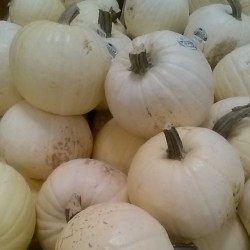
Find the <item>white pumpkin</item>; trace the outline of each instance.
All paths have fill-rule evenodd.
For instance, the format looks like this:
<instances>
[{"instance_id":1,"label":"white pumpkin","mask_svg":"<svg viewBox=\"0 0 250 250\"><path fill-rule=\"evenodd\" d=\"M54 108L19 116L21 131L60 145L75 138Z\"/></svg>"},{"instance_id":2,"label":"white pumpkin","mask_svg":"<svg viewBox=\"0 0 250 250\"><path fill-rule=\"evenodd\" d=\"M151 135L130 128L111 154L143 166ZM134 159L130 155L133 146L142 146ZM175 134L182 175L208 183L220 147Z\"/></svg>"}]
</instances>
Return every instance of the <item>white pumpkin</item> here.
<instances>
[{"instance_id":1,"label":"white pumpkin","mask_svg":"<svg viewBox=\"0 0 250 250\"><path fill-rule=\"evenodd\" d=\"M60 20L67 23L57 23L49 21L35 21L20 29L12 42L10 50L10 66L14 81L15 86L23 97L34 106L45 111L61 115L78 115L86 113L92 110L101 100L103 96L103 86L105 77L111 62L110 56L105 45L98 35L90 29L68 25L72 16L77 10L75 6L66 11L74 10L72 15L71 11L66 20ZM68 11L63 14L68 14Z\"/></svg>"},{"instance_id":2,"label":"white pumpkin","mask_svg":"<svg viewBox=\"0 0 250 250\"><path fill-rule=\"evenodd\" d=\"M207 236L219 230L230 218L234 216L242 194L244 186L244 172L238 155L235 149L221 136L210 129L197 127L180 127L175 130L173 126L167 126L164 132L159 133L150 139L139 148L134 157L130 166L128 174L128 193L130 202L146 210L160 222L165 228L172 240L192 240Z\"/></svg>"},{"instance_id":3,"label":"white pumpkin","mask_svg":"<svg viewBox=\"0 0 250 250\"><path fill-rule=\"evenodd\" d=\"M188 21L189 12L188 1L186 0L153 0L155 1L147 0L126 0L124 5L123 14L125 25L127 29L127 33L132 37L139 36L151 32L162 30L169 30L174 31L182 34Z\"/></svg>"},{"instance_id":4,"label":"white pumpkin","mask_svg":"<svg viewBox=\"0 0 250 250\"><path fill-rule=\"evenodd\" d=\"M6 163L0 160L0 195L1 199L0 206L0 216L1 220L0 235L0 248L6 250L12 250L16 249L21 250L26 250L31 240L35 230L36 218L34 201L33 201L31 192L29 187L22 175L20 174L9 165Z\"/></svg>"},{"instance_id":5,"label":"white pumpkin","mask_svg":"<svg viewBox=\"0 0 250 250\"><path fill-rule=\"evenodd\" d=\"M23 26L31 22L38 20L45 20L58 21L59 18L65 9L65 8L61 1L59 0L12 0L10 1L9 10L9 17L11 22L18 24L22 26Z\"/></svg>"},{"instance_id":6,"label":"white pumpkin","mask_svg":"<svg viewBox=\"0 0 250 250\"><path fill-rule=\"evenodd\" d=\"M238 211L239 216L247 232L249 237L250 237L250 209L249 211L250 203L250 179L248 179L245 184L244 189L244 191L241 199L239 204Z\"/></svg>"},{"instance_id":7,"label":"white pumpkin","mask_svg":"<svg viewBox=\"0 0 250 250\"><path fill-rule=\"evenodd\" d=\"M44 183L38 195L37 208L37 232L38 238L43 250L54 250L57 238L60 233L74 213L83 210L92 205L104 202L111 202L120 201L127 202L127 176L120 171L113 168L109 165L97 160L84 158L86 159L77 159L66 162L60 165L48 178Z\"/></svg>"},{"instance_id":8,"label":"white pumpkin","mask_svg":"<svg viewBox=\"0 0 250 250\"><path fill-rule=\"evenodd\" d=\"M92 158L106 162L112 166L118 169L127 174L132 160L139 147L146 141L145 139L130 133L117 124L116 120L113 118L107 122L99 131L96 136L94 140Z\"/></svg>"},{"instance_id":9,"label":"white pumpkin","mask_svg":"<svg viewBox=\"0 0 250 250\"><path fill-rule=\"evenodd\" d=\"M196 245L199 250L237 250L249 250L250 248L250 239L245 228L241 222L238 216L236 215L224 224L223 227L214 233L204 238L194 240L194 244Z\"/></svg>"},{"instance_id":10,"label":"white pumpkin","mask_svg":"<svg viewBox=\"0 0 250 250\"><path fill-rule=\"evenodd\" d=\"M231 97L238 96L250 96L250 85L249 81L250 71L250 43L235 49L222 58L216 66L213 71L213 75L215 86L215 97L216 101L217 101Z\"/></svg>"},{"instance_id":11,"label":"white pumpkin","mask_svg":"<svg viewBox=\"0 0 250 250\"><path fill-rule=\"evenodd\" d=\"M222 4L226 4L229 2L226 0L188 0L189 6L189 12L190 14L196 10L202 7L207 5L220 3Z\"/></svg>"},{"instance_id":12,"label":"white pumpkin","mask_svg":"<svg viewBox=\"0 0 250 250\"><path fill-rule=\"evenodd\" d=\"M168 30L149 33L145 35L137 37L130 43L116 56L109 69L105 82L105 94L109 109L119 125L130 132L142 137L148 138L162 130L166 122L171 122L178 126L192 125L196 126L201 124L205 118L214 100L214 85L212 75L212 71L207 61L201 51L197 49L191 41L180 34Z\"/></svg>"},{"instance_id":13,"label":"white pumpkin","mask_svg":"<svg viewBox=\"0 0 250 250\"><path fill-rule=\"evenodd\" d=\"M189 19L184 32L184 35L193 40L193 41L203 52L212 68L213 69L220 60L227 54L234 50L235 48L240 47L250 42L250 33L248 32L250 28L250 17L241 12L241 8L238 6L239 0L234 1L230 0L231 6L227 4L216 4L208 5L198 9L189 16Z\"/></svg>"},{"instance_id":14,"label":"white pumpkin","mask_svg":"<svg viewBox=\"0 0 250 250\"><path fill-rule=\"evenodd\" d=\"M141 249L146 250L174 250L167 233L159 222L142 209L129 203L116 202L114 203L104 203L91 206L77 214L64 228L57 241L55 250L66 250L70 249L75 250L96 250L100 249L119 250L137 250Z\"/></svg>"},{"instance_id":15,"label":"white pumpkin","mask_svg":"<svg viewBox=\"0 0 250 250\"><path fill-rule=\"evenodd\" d=\"M22 99L21 95L19 94L14 85L9 65L9 49L12 41L17 32L17 31L22 27L18 25L7 21L2 21L4 20L0 21L0 35L1 39L0 48L0 59L1 57L0 64L0 116L1 116L13 105L17 102Z\"/></svg>"},{"instance_id":16,"label":"white pumpkin","mask_svg":"<svg viewBox=\"0 0 250 250\"><path fill-rule=\"evenodd\" d=\"M1 120L0 127L0 151L2 156L5 160L19 171L31 178L45 180L54 169L63 162L80 157L88 157L91 155L93 143L92 135L88 124L86 120L83 116L60 116L45 112L35 108L25 101L20 101L9 109L5 114Z\"/></svg>"},{"instance_id":17,"label":"white pumpkin","mask_svg":"<svg viewBox=\"0 0 250 250\"><path fill-rule=\"evenodd\" d=\"M250 96L240 96L236 97L232 97L221 100L213 104L207 116L207 117L202 126L208 128L213 129L216 122L225 115L232 111L236 107L245 106L245 109L240 112L238 117L232 113L234 121L231 126L229 122L225 123L223 121L223 127L217 132L224 136L224 133L226 138L229 142L237 151L240 157L242 165L244 169L245 177L247 180L250 176L250 157L249 153L250 139L250 119L249 117L250 109L249 105L250 101Z\"/></svg>"}]
</instances>

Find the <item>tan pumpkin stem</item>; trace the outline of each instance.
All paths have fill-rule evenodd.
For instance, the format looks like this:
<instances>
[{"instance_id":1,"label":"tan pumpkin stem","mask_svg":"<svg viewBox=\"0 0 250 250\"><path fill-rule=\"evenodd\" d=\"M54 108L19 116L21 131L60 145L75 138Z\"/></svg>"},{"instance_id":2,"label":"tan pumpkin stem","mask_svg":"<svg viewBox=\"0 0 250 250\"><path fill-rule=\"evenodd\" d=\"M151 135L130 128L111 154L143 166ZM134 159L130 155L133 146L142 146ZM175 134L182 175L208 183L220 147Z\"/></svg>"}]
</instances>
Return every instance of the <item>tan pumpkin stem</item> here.
<instances>
[{"instance_id":1,"label":"tan pumpkin stem","mask_svg":"<svg viewBox=\"0 0 250 250\"><path fill-rule=\"evenodd\" d=\"M100 8L99 11L98 23L100 26L100 27L105 34L106 39L107 38L109 38L113 35L111 34L112 32L112 17L110 12L101 10Z\"/></svg>"},{"instance_id":2,"label":"tan pumpkin stem","mask_svg":"<svg viewBox=\"0 0 250 250\"><path fill-rule=\"evenodd\" d=\"M176 129L172 124L168 124L163 131L164 134L167 142L168 148L167 152L168 154L168 158L171 159L179 160L183 158L184 156L183 145L178 133Z\"/></svg>"},{"instance_id":3,"label":"tan pumpkin stem","mask_svg":"<svg viewBox=\"0 0 250 250\"><path fill-rule=\"evenodd\" d=\"M241 20L242 10L242 8L239 0L227 0L232 9L232 16L238 20Z\"/></svg>"},{"instance_id":4,"label":"tan pumpkin stem","mask_svg":"<svg viewBox=\"0 0 250 250\"><path fill-rule=\"evenodd\" d=\"M67 8L65 10L61 15L59 18L58 23L63 24L70 25L72 21L76 16L80 14L80 10L76 3L74 3Z\"/></svg>"},{"instance_id":5,"label":"tan pumpkin stem","mask_svg":"<svg viewBox=\"0 0 250 250\"><path fill-rule=\"evenodd\" d=\"M144 74L151 65L150 59L148 54L147 54L143 44L139 45L141 46L135 46L132 52L129 53L129 57L131 64L130 70L137 74Z\"/></svg>"},{"instance_id":6,"label":"tan pumpkin stem","mask_svg":"<svg viewBox=\"0 0 250 250\"><path fill-rule=\"evenodd\" d=\"M232 109L233 110L223 116L218 120L217 120L212 129L213 130L221 135L226 138L228 137L233 127L237 125L239 121L248 116L249 116L250 112L250 102L249 104L241 106L237 106Z\"/></svg>"},{"instance_id":7,"label":"tan pumpkin stem","mask_svg":"<svg viewBox=\"0 0 250 250\"><path fill-rule=\"evenodd\" d=\"M192 243L186 243L188 244L182 243L173 243L173 246L175 250L185 250L183 249L188 250L198 250L197 246Z\"/></svg>"},{"instance_id":8,"label":"tan pumpkin stem","mask_svg":"<svg viewBox=\"0 0 250 250\"><path fill-rule=\"evenodd\" d=\"M69 222L75 215L81 211L82 211L81 202L81 196L75 193L71 196L71 197L69 201L66 206L65 211L66 221Z\"/></svg>"}]
</instances>

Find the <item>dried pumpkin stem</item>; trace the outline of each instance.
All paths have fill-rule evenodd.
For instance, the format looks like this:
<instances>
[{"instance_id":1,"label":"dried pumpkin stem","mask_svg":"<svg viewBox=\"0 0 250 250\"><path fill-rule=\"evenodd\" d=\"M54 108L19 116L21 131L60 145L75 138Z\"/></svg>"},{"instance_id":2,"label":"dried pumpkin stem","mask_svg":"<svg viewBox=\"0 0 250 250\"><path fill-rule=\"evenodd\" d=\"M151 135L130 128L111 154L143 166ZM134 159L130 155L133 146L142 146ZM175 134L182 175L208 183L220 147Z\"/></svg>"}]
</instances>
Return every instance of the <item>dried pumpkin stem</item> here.
<instances>
[{"instance_id":1,"label":"dried pumpkin stem","mask_svg":"<svg viewBox=\"0 0 250 250\"><path fill-rule=\"evenodd\" d=\"M129 57L131 65L130 70L137 74L144 74L151 65L150 59L143 44L139 45L141 46L135 46L132 52L129 53Z\"/></svg>"},{"instance_id":2,"label":"dried pumpkin stem","mask_svg":"<svg viewBox=\"0 0 250 250\"><path fill-rule=\"evenodd\" d=\"M172 124L168 124L163 131L164 134L167 142L168 148L167 152L168 154L168 158L171 159L179 160L183 158L183 145L178 133L176 129Z\"/></svg>"},{"instance_id":3,"label":"dried pumpkin stem","mask_svg":"<svg viewBox=\"0 0 250 250\"><path fill-rule=\"evenodd\" d=\"M175 250L185 250L183 249L188 250L198 250L197 246L192 243L186 243L188 244L182 243L173 243L173 246Z\"/></svg>"},{"instance_id":4,"label":"dried pumpkin stem","mask_svg":"<svg viewBox=\"0 0 250 250\"><path fill-rule=\"evenodd\" d=\"M230 133L234 126L236 126L240 120L241 121L244 118L250 115L250 102L249 104L241 106L237 106L232 109L232 111L231 111L220 118L214 125L212 129L213 130L221 135L226 138L228 137Z\"/></svg>"},{"instance_id":5,"label":"dried pumpkin stem","mask_svg":"<svg viewBox=\"0 0 250 250\"><path fill-rule=\"evenodd\" d=\"M66 206L65 213L67 223L68 222L78 213L81 211L82 211L81 202L81 196L75 193L71 196L71 197L69 201Z\"/></svg>"},{"instance_id":6,"label":"dried pumpkin stem","mask_svg":"<svg viewBox=\"0 0 250 250\"><path fill-rule=\"evenodd\" d=\"M67 8L65 10L61 15L59 18L58 23L63 24L70 25L72 21L76 16L80 14L80 10L76 3L74 3Z\"/></svg>"},{"instance_id":7,"label":"dried pumpkin stem","mask_svg":"<svg viewBox=\"0 0 250 250\"><path fill-rule=\"evenodd\" d=\"M241 20L242 10L241 5L239 0L227 0L232 9L232 16L238 20Z\"/></svg>"},{"instance_id":8,"label":"dried pumpkin stem","mask_svg":"<svg viewBox=\"0 0 250 250\"><path fill-rule=\"evenodd\" d=\"M113 35L111 34L112 32L112 17L110 12L101 10L100 8L99 11L98 23L100 26L100 27L105 34L105 37L109 38Z\"/></svg>"},{"instance_id":9,"label":"dried pumpkin stem","mask_svg":"<svg viewBox=\"0 0 250 250\"><path fill-rule=\"evenodd\" d=\"M118 20L120 16L121 12L118 12L118 13L114 11L112 7L111 7L109 11L110 15L111 13L111 18L113 23L118 23Z\"/></svg>"}]
</instances>

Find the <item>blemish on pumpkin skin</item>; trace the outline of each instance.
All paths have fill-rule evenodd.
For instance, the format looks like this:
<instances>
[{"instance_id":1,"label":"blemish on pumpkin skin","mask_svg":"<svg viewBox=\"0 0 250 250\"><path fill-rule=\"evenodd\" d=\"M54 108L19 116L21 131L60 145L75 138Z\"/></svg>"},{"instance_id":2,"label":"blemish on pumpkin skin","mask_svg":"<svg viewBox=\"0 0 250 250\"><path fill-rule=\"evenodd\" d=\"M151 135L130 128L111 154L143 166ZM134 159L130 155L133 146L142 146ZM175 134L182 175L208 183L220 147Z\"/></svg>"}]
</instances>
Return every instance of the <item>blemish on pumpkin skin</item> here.
<instances>
[{"instance_id":1,"label":"blemish on pumpkin skin","mask_svg":"<svg viewBox=\"0 0 250 250\"><path fill-rule=\"evenodd\" d=\"M215 45L213 48L206 57L208 62L210 65L212 69L214 69L218 62L226 55L232 51L237 47L238 41L228 38L228 39L221 42Z\"/></svg>"},{"instance_id":2,"label":"blemish on pumpkin skin","mask_svg":"<svg viewBox=\"0 0 250 250\"><path fill-rule=\"evenodd\" d=\"M91 42L87 40L84 40L83 43L83 48L87 55L88 54L93 50L93 49L90 44Z\"/></svg>"}]
</instances>

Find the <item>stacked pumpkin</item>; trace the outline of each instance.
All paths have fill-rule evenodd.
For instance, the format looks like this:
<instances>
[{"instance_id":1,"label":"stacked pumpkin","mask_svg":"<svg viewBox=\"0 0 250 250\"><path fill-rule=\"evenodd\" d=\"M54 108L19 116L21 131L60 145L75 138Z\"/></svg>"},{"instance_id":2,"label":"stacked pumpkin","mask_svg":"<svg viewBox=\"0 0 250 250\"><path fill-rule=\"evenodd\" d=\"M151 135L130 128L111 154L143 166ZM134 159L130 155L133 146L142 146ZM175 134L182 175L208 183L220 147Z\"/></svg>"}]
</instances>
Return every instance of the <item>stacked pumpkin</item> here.
<instances>
[{"instance_id":1,"label":"stacked pumpkin","mask_svg":"<svg viewBox=\"0 0 250 250\"><path fill-rule=\"evenodd\" d=\"M250 249L249 204L249 189L250 161L246 145L250 143L249 132L250 97L248 84L250 53L248 2L232 0L225 1L147 0L106 1L92 0L49 1L43 0L12 0L9 9L9 20L0 22L0 36L4 38L0 48L1 61L0 66L0 168L2 172L0 181L1 215L0 246L7 250L40 248L44 250L89 249L146 249L170 250L186 248L204 250L218 249L227 250L235 249L244 250ZM8 240L15 236L15 241Z\"/></svg>"}]
</instances>

